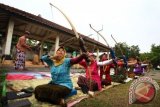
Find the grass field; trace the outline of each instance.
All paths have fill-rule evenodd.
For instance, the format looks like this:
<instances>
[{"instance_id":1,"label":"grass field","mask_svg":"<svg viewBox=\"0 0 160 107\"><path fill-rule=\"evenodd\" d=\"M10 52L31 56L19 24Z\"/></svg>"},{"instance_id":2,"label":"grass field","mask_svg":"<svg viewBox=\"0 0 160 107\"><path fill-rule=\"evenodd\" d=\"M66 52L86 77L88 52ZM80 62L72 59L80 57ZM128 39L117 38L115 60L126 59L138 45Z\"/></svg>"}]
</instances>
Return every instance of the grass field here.
<instances>
[{"instance_id":1,"label":"grass field","mask_svg":"<svg viewBox=\"0 0 160 107\"><path fill-rule=\"evenodd\" d=\"M96 96L97 97L91 98L89 98L80 102L80 103L75 106L76 107L160 107L160 90L158 90L156 96L153 100L153 101L150 102L146 104L133 104L129 105L128 102L128 96L129 90L128 92L131 82L128 83L124 84L121 84L119 85L104 91ZM160 86L160 80L157 80L157 81Z\"/></svg>"}]
</instances>

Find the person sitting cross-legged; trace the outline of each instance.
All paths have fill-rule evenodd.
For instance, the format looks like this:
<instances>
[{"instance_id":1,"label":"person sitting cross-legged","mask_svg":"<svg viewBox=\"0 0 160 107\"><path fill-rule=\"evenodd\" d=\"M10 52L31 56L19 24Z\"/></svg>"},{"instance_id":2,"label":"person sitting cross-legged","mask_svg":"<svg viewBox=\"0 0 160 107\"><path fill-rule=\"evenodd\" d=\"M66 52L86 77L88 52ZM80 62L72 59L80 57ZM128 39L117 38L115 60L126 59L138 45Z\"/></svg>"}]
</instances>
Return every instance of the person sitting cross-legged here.
<instances>
[{"instance_id":1,"label":"person sitting cross-legged","mask_svg":"<svg viewBox=\"0 0 160 107\"><path fill-rule=\"evenodd\" d=\"M107 64L107 65L100 66L100 76L102 87L105 85L105 86L110 85L111 85L112 80L110 74L110 69L113 68L114 68L114 64L112 62L111 64ZM102 54L100 61L106 61L109 59L107 57L108 55L104 53L105 54Z\"/></svg>"},{"instance_id":2,"label":"person sitting cross-legged","mask_svg":"<svg viewBox=\"0 0 160 107\"><path fill-rule=\"evenodd\" d=\"M101 61L103 62L97 62L93 53L88 53L88 56L90 61L89 66L85 60L82 60L79 64L83 66L85 69L86 75L84 76L80 76L78 77L78 81L77 83L80 88L81 86L82 91L84 94L88 94L92 96L94 95L94 91L100 91L102 89L101 84L100 76L99 76L98 72L99 66L101 66L113 63L113 62L112 58L111 60Z\"/></svg>"},{"instance_id":3,"label":"person sitting cross-legged","mask_svg":"<svg viewBox=\"0 0 160 107\"><path fill-rule=\"evenodd\" d=\"M44 101L49 102L55 104L64 104L64 100L71 92L73 88L73 84L70 77L70 69L72 65L78 63L82 60L87 57L86 54L83 54L78 57L74 58L65 58L65 56L66 52L64 47L60 47L56 52L56 55L52 57L47 55L42 57L42 60L46 62L48 65L50 69L52 81L48 84L40 85L36 87L34 92L35 94L35 98L40 101Z\"/></svg>"}]
</instances>

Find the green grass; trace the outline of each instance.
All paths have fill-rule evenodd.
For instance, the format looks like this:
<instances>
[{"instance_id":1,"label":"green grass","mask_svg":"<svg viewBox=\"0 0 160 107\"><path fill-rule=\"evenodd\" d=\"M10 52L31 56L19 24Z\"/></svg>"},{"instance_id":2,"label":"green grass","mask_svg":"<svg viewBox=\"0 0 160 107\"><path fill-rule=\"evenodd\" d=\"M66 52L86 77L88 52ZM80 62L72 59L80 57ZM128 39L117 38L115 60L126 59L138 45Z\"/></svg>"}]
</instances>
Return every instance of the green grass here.
<instances>
[{"instance_id":1,"label":"green grass","mask_svg":"<svg viewBox=\"0 0 160 107\"><path fill-rule=\"evenodd\" d=\"M133 104L129 105L128 102L128 96L129 90L128 92L131 82L125 84L121 84L119 85L104 91L93 98L89 98L80 102L80 103L75 106L76 107L145 107L143 106L148 107L160 107L160 90L158 90L156 97L150 102L146 104ZM160 80L158 81L157 81L160 86Z\"/></svg>"}]
</instances>

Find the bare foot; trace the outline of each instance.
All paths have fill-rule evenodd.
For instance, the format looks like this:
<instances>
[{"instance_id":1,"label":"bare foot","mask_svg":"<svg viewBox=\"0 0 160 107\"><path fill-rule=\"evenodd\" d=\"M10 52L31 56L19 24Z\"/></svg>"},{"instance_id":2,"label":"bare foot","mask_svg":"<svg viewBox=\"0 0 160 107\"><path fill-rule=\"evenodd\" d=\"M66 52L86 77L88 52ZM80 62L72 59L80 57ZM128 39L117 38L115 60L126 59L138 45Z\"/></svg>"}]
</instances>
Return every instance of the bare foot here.
<instances>
[{"instance_id":1,"label":"bare foot","mask_svg":"<svg viewBox=\"0 0 160 107\"><path fill-rule=\"evenodd\" d=\"M90 97L94 97L94 92L92 91L88 91L88 93Z\"/></svg>"}]
</instances>

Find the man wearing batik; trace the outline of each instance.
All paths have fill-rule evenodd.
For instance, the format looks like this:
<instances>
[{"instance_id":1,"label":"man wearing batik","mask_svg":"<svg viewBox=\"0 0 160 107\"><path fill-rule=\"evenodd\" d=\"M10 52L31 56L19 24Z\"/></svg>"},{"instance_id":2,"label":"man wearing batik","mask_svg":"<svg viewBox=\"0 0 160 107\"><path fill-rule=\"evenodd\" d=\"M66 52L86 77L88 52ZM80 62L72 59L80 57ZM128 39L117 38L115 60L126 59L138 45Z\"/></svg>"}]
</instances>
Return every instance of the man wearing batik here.
<instances>
[{"instance_id":1,"label":"man wearing batik","mask_svg":"<svg viewBox=\"0 0 160 107\"><path fill-rule=\"evenodd\" d=\"M18 41L16 45L16 54L15 69L18 70L25 70L25 54L27 49L30 50L31 50L30 46L26 44L26 39L30 34L30 32L26 31L25 31L24 35L21 36Z\"/></svg>"}]
</instances>

